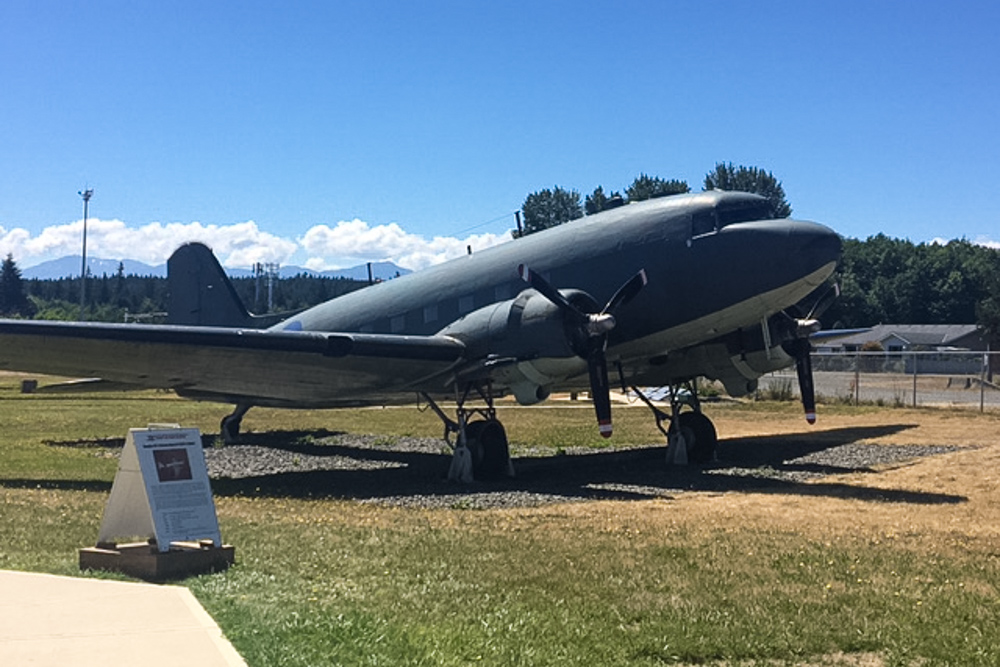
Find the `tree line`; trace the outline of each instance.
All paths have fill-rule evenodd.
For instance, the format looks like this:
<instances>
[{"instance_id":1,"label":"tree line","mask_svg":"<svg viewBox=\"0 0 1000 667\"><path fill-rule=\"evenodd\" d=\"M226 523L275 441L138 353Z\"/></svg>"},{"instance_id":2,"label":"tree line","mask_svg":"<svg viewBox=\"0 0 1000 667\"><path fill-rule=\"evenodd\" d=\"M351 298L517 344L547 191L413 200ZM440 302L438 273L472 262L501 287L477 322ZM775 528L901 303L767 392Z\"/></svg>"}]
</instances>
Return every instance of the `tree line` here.
<instances>
[{"instance_id":1,"label":"tree line","mask_svg":"<svg viewBox=\"0 0 1000 667\"><path fill-rule=\"evenodd\" d=\"M120 322L130 319L158 320L166 312L169 298L168 280L164 277L125 275L123 265L119 264L118 271L113 275L88 276L86 295L86 320ZM52 279L23 279L13 257L9 255L0 267L0 316L31 317L54 320L80 320L80 303L81 283L79 277ZM288 312L300 310L366 286L366 281L301 274L296 276L275 280L270 295L266 281L253 277L230 278L235 290L249 311L265 314L271 301L271 312Z\"/></svg>"},{"instance_id":2,"label":"tree line","mask_svg":"<svg viewBox=\"0 0 1000 667\"><path fill-rule=\"evenodd\" d=\"M909 240L892 238L879 234L863 240L844 238L843 258L837 272L841 294L823 317L824 325L833 328L865 327L883 323L941 324L977 324L993 337L994 343L1000 342L1000 250L974 244L964 239L952 240L946 244L930 243L915 244Z\"/></svg>"},{"instance_id":3,"label":"tree line","mask_svg":"<svg viewBox=\"0 0 1000 667\"><path fill-rule=\"evenodd\" d=\"M826 328L868 327L881 323L933 324L979 324L1000 350L1000 251L958 239L945 244L912 242L879 234L863 240L844 238L843 255L836 278L842 295L822 317ZM583 199L577 191L557 187L528 194L522 207L523 227L513 232L516 238L630 202L691 191L687 182L642 174L622 191L606 192L600 185ZM0 264L0 315L49 319L79 319L80 277L51 280L23 280L11 254ZM131 316L165 312L167 305L167 281L163 278L124 275L122 264L114 275L88 278L88 320L123 321L127 312ZM780 182L770 172L759 168L720 163L704 177L704 189L736 190L759 193L771 202L773 218L789 217L792 211ZM302 275L275 281L272 312L300 310L365 286L365 281ZM235 289L249 309L260 314L267 311L267 289L254 277L232 279Z\"/></svg>"},{"instance_id":4,"label":"tree line","mask_svg":"<svg viewBox=\"0 0 1000 667\"><path fill-rule=\"evenodd\" d=\"M583 199L578 191L557 186L528 194L521 208L522 225L511 233L517 238L589 215L630 203L666 196L689 193L691 189L686 180L666 179L641 173L623 192L617 191L606 192L601 184ZM786 199L782 185L770 172L757 167L735 166L730 163L717 163L714 169L705 175L702 190L713 189L750 192L764 196L771 203L771 217L777 219L790 217L792 210Z\"/></svg>"}]
</instances>

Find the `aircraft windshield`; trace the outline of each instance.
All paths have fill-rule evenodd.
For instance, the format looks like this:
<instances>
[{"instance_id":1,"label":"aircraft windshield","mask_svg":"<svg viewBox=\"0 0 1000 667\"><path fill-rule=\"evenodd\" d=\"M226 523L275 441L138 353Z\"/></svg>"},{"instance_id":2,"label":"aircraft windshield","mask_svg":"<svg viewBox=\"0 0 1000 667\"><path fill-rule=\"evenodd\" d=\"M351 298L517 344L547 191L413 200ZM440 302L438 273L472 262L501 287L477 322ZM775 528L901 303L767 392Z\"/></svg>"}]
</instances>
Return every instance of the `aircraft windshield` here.
<instances>
[{"instance_id":1,"label":"aircraft windshield","mask_svg":"<svg viewBox=\"0 0 1000 667\"><path fill-rule=\"evenodd\" d=\"M720 229L731 224L770 219L772 216L770 202L765 201L747 201L725 207L719 206L716 212Z\"/></svg>"},{"instance_id":2,"label":"aircraft windshield","mask_svg":"<svg viewBox=\"0 0 1000 667\"><path fill-rule=\"evenodd\" d=\"M712 205L694 211L691 216L691 237L695 238L712 234L727 226L739 223L770 219L774 217L771 205L769 201L760 197L745 194L741 196L729 195L726 199L716 202Z\"/></svg>"}]
</instances>

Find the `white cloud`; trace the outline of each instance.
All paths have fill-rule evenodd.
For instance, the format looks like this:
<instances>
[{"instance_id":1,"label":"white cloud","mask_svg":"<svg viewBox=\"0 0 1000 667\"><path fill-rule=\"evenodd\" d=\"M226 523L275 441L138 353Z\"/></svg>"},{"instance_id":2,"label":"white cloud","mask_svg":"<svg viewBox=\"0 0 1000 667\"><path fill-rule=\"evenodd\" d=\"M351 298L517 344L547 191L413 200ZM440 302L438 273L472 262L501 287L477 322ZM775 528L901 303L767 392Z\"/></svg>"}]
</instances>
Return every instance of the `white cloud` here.
<instances>
[{"instance_id":1,"label":"white cloud","mask_svg":"<svg viewBox=\"0 0 1000 667\"><path fill-rule=\"evenodd\" d=\"M474 234L463 239L438 236L429 240L421 236L406 232L396 224L369 226L366 222L357 219L350 221L341 221L332 227L324 224L311 227L299 241L309 256L306 264L311 268L337 268L366 261L391 261L402 267L417 270L465 254L469 245L475 250L481 250L510 240L509 234Z\"/></svg>"},{"instance_id":2,"label":"white cloud","mask_svg":"<svg viewBox=\"0 0 1000 667\"><path fill-rule=\"evenodd\" d=\"M104 220L87 219L87 256L109 259L132 259L151 264L163 263L178 246L185 242L200 241L211 247L224 265L232 267L249 266L256 262L284 262L298 249L295 242L260 230L254 221L223 226L194 223L152 223L139 227L130 227L120 220ZM0 253L12 252L19 263L26 266L50 259L81 253L83 224L81 220L69 224L47 227L34 238L24 229L5 230L0 227Z\"/></svg>"},{"instance_id":3,"label":"white cloud","mask_svg":"<svg viewBox=\"0 0 1000 667\"><path fill-rule=\"evenodd\" d=\"M211 247L222 264L228 267L248 267L257 262L302 263L308 268L316 270L353 266L369 261L391 261L402 267L417 270L464 254L468 245L477 251L510 240L510 234L473 234L463 238L439 236L429 239L407 232L396 223L372 226L361 220L343 221L331 226L323 224L311 227L298 241L262 231L254 221L223 225L204 225L200 222L182 223L151 223L134 228L119 220L89 218L87 226L87 256L108 259L134 259L153 265L163 263L178 246L185 242L200 241ZM35 235L22 228L6 229L0 225L0 257L12 252L16 261L23 267L81 252L83 220L52 226Z\"/></svg>"},{"instance_id":4,"label":"white cloud","mask_svg":"<svg viewBox=\"0 0 1000 667\"><path fill-rule=\"evenodd\" d=\"M1000 250L1000 242L992 240L988 237L982 235L975 238L971 243L977 245L993 249ZM930 241L930 244L945 246L949 244L954 239L946 239L942 237L936 237Z\"/></svg>"}]
</instances>

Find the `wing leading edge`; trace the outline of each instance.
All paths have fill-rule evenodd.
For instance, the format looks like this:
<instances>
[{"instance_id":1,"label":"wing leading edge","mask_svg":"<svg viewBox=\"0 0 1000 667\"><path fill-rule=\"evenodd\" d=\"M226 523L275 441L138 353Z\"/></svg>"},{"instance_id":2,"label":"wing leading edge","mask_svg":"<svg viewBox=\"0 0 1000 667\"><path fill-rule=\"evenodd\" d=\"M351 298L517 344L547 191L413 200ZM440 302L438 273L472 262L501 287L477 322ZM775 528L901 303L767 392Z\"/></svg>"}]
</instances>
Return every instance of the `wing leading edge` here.
<instances>
[{"instance_id":1,"label":"wing leading edge","mask_svg":"<svg viewBox=\"0 0 1000 667\"><path fill-rule=\"evenodd\" d=\"M448 336L418 336L227 329L208 327L164 326L0 320L0 367L4 369L76 377L94 377L135 387L176 389L181 394L228 401L235 397L260 399L255 403L309 407L337 406L377 401L393 394L444 390L452 369L462 361L465 345Z\"/></svg>"}]
</instances>

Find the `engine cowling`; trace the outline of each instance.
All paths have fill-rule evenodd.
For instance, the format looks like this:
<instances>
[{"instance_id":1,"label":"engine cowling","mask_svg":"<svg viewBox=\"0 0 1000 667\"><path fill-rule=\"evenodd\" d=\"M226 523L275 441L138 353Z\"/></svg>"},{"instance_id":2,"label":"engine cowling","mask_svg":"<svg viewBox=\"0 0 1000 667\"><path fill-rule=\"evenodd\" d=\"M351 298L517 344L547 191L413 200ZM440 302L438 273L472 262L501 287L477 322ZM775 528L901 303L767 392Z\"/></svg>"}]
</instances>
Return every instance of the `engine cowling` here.
<instances>
[{"instance_id":1,"label":"engine cowling","mask_svg":"<svg viewBox=\"0 0 1000 667\"><path fill-rule=\"evenodd\" d=\"M763 326L735 331L711 341L687 348L672 351L667 355L654 360L653 365L664 367L663 382L673 382L701 375L709 379L722 382L728 394L737 398L756 391L760 376L795 365L795 358L784 348L787 341L794 340L798 332L791 327L786 316L773 316Z\"/></svg>"},{"instance_id":2,"label":"engine cowling","mask_svg":"<svg viewBox=\"0 0 1000 667\"><path fill-rule=\"evenodd\" d=\"M466 345L468 358L483 361L494 384L500 388L508 388L519 402L525 406L547 399L553 385L564 379L587 372L584 343L574 328L569 326L563 313L556 305L535 290L528 289L511 300L489 305L467 314L438 333L460 339ZM562 294L584 312L596 312L600 309L593 298L579 290L562 290Z\"/></svg>"}]
</instances>

